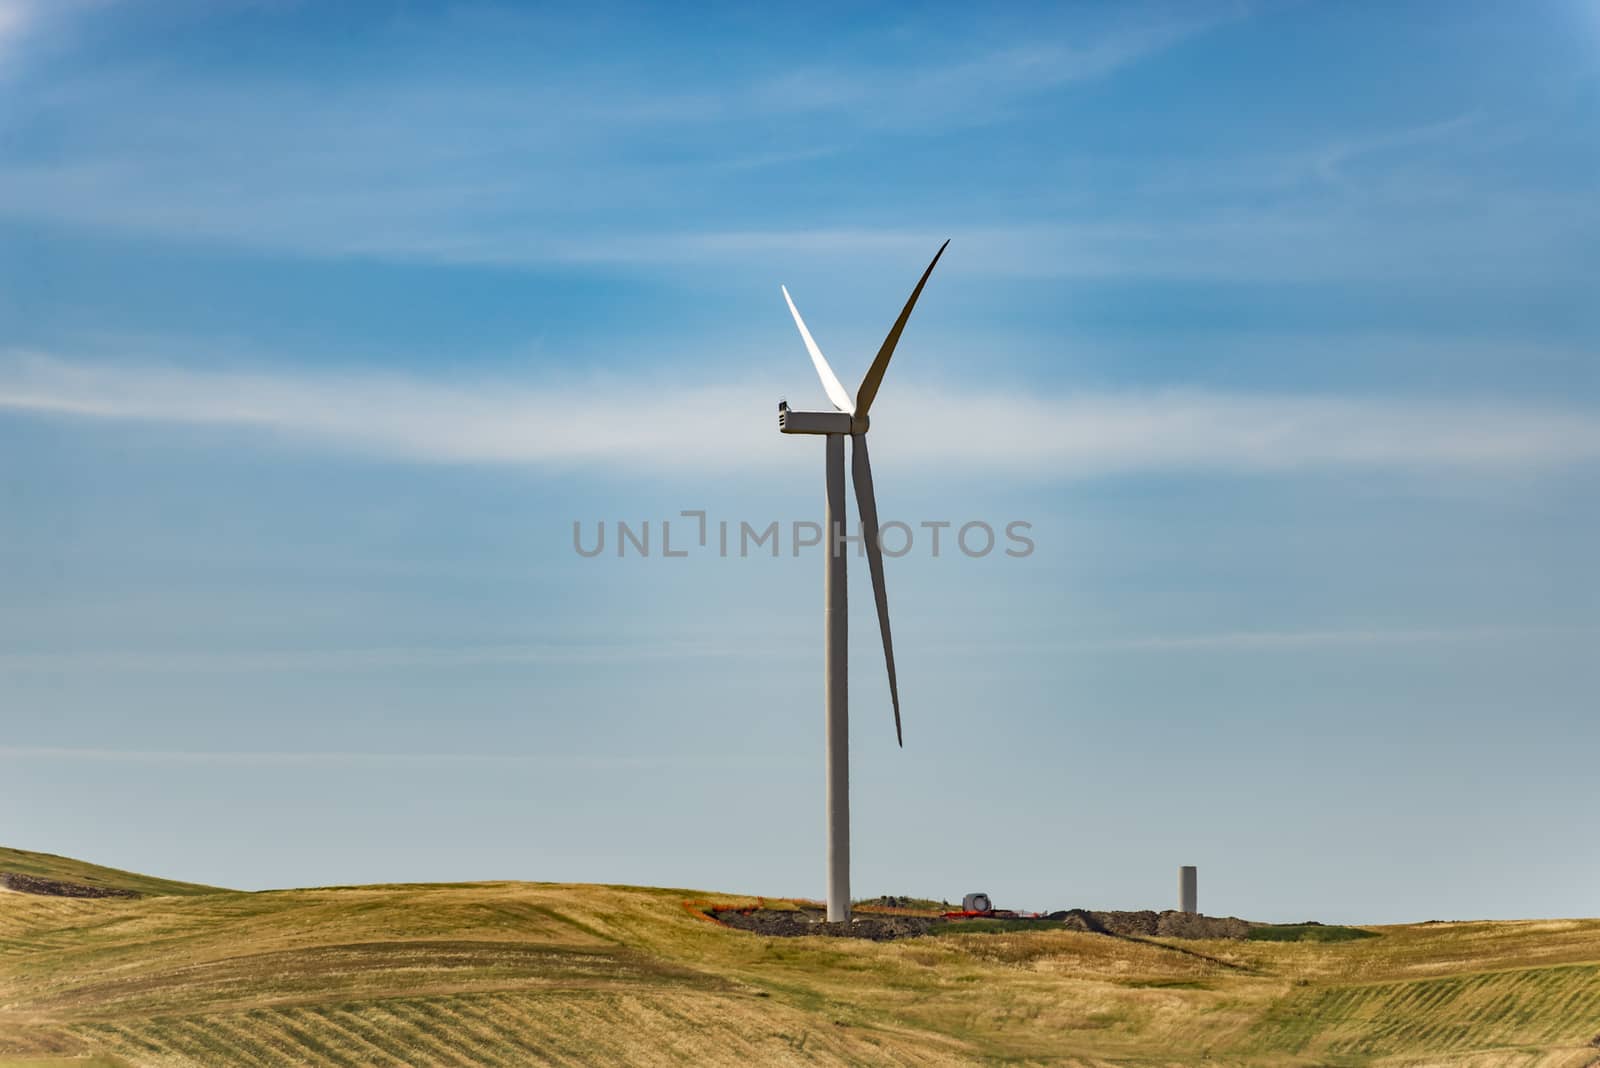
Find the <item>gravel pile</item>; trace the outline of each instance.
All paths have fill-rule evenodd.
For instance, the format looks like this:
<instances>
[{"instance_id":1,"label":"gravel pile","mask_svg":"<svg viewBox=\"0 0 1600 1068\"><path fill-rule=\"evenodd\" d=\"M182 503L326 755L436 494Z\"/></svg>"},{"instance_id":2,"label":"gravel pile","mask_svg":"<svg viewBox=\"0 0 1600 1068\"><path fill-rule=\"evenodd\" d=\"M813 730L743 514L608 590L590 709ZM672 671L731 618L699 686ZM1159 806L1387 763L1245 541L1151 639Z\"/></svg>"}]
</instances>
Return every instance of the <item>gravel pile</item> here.
<instances>
[{"instance_id":1,"label":"gravel pile","mask_svg":"<svg viewBox=\"0 0 1600 1068\"><path fill-rule=\"evenodd\" d=\"M857 913L849 924L825 922L823 911L806 909L791 910L753 909L746 911L722 911L715 913L715 918L727 926L766 935L783 937L806 936L845 937L884 941L927 934L934 925L943 921L931 918L864 914Z\"/></svg>"}]
</instances>

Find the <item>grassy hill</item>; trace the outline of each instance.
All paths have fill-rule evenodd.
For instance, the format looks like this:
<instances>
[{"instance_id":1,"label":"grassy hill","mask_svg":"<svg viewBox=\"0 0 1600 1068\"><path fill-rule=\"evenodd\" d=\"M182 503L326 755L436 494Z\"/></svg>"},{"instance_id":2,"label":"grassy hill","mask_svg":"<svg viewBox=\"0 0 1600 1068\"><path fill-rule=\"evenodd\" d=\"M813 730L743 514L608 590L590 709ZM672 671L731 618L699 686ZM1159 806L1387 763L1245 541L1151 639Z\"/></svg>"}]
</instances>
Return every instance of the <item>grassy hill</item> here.
<instances>
[{"instance_id":1,"label":"grassy hill","mask_svg":"<svg viewBox=\"0 0 1600 1068\"><path fill-rule=\"evenodd\" d=\"M1336 942L1132 940L1070 931L968 933L884 943L839 939L776 939L728 929L709 921L685 900L736 903L741 899L661 889L526 883L355 887L250 893L210 891L47 857L55 877L117 878L154 895L138 899L75 899L0 892L0 1066L237 1065L817 1064L1324 1065L1575 1066L1599 1063L1600 920L1438 924L1370 928L1378 937Z\"/></svg>"},{"instance_id":2,"label":"grassy hill","mask_svg":"<svg viewBox=\"0 0 1600 1068\"><path fill-rule=\"evenodd\" d=\"M0 875L17 874L99 888L131 891L143 895L181 895L216 892L218 888L158 878L92 864L52 854L0 847Z\"/></svg>"}]
</instances>

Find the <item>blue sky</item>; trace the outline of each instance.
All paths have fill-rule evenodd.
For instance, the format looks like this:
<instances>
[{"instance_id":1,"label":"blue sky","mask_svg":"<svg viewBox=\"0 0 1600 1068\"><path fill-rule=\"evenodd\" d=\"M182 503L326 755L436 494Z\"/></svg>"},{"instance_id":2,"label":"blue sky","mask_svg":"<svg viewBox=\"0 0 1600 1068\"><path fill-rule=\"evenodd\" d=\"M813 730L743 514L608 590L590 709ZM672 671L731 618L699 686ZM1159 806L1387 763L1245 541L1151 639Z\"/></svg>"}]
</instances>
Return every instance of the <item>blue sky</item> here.
<instances>
[{"instance_id":1,"label":"blue sky","mask_svg":"<svg viewBox=\"0 0 1600 1068\"><path fill-rule=\"evenodd\" d=\"M887 519L1031 524L1037 551L1023 559L915 551L887 566L907 741L896 750L864 567L851 574L856 893L991 894L1017 907L1170 906L1178 864L1200 865L1202 908L1258 919L1383 920L1595 914L1592 814L1600 499L1600 8L1593 4L1080 6L701 13L675 19L651 8L0 0L0 842L241 888L405 879L599 880L812 896L822 892L820 556L581 559L572 523L674 521L688 508L737 524L820 519L821 445L776 434L773 403L824 404L777 287L786 283L846 385L855 383L938 242L951 238L873 410L879 507Z\"/></svg>"}]
</instances>

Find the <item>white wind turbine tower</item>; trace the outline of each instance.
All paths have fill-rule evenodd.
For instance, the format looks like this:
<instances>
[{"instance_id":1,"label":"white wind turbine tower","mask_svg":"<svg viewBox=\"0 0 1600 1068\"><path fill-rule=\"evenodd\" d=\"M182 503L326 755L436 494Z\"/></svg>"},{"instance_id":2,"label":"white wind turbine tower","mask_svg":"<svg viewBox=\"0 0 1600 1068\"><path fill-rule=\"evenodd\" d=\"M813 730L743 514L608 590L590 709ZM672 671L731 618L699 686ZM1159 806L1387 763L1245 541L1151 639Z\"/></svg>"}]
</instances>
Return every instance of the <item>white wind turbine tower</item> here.
<instances>
[{"instance_id":1,"label":"white wind turbine tower","mask_svg":"<svg viewBox=\"0 0 1600 1068\"><path fill-rule=\"evenodd\" d=\"M795 412L779 401L779 428L782 433L826 436L825 577L825 676L827 860L827 921L847 923L850 918L849 859L847 609L846 558L840 546L846 526L844 475L844 437L852 438L852 473L861 523L861 538L868 559L884 651L898 743L903 745L899 704L875 500L866 440L869 424L868 413L907 321L935 265L949 242L945 241L927 267L878 352L852 400L828 364L784 286L782 292L835 412Z\"/></svg>"}]
</instances>

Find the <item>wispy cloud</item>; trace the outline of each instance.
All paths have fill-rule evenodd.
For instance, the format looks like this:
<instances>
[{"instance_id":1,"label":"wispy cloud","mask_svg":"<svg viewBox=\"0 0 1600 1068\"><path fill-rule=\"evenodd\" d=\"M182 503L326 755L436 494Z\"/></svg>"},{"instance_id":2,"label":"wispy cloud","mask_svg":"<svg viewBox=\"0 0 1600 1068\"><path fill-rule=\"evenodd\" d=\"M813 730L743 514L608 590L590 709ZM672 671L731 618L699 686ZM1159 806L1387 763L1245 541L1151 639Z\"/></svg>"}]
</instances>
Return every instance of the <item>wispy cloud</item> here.
<instances>
[{"instance_id":1,"label":"wispy cloud","mask_svg":"<svg viewBox=\"0 0 1600 1068\"><path fill-rule=\"evenodd\" d=\"M929 150L954 151L964 129L1024 117L1029 131L1053 128L1071 85L1108 77L1248 14L1249 4L1108 15L1084 9L1043 24L969 36L943 19L912 21L907 36L878 32L839 44L826 61L763 52L713 76L683 68L595 69L558 55L517 71L463 75L460 65L420 64L417 75L308 81L272 69L226 79L178 65L111 64L99 72L31 87L0 119L0 217L293 253L451 264L763 269L781 257L847 257L862 272L910 247L955 235L963 252L958 270L1003 277L1217 278L1255 280L1594 279L1593 237L1600 220L1586 188L1529 199L1473 181L1482 161L1443 149L1477 141L1492 123L1475 114L1395 121L1393 129L1319 130L1309 146L1299 131L1201 152L1145 145L1128 158L1042 147L1013 173L981 172L942 192L926 173ZM0 0L0 42L43 18L44 4ZM423 49L430 17L420 17L399 49ZM36 138L3 136L9 131L52 130L46 153L29 150ZM472 56L498 24L449 45ZM839 193L820 205L806 189L823 183ZM1440 183L1457 190L1439 211ZM1418 151L1434 161L1416 172Z\"/></svg>"},{"instance_id":2,"label":"wispy cloud","mask_svg":"<svg viewBox=\"0 0 1600 1068\"><path fill-rule=\"evenodd\" d=\"M1053 647L1079 651L1140 652L1288 651L1371 646L1395 647L1400 646L1501 642L1530 635L1548 637L1554 632L1548 629L1492 627L1434 627L1430 628L1362 628L1307 630L1243 630L1184 635L1164 635L1105 639Z\"/></svg>"},{"instance_id":3,"label":"wispy cloud","mask_svg":"<svg viewBox=\"0 0 1600 1068\"><path fill-rule=\"evenodd\" d=\"M176 150L141 159L0 163L0 217L50 221L138 234L154 233L311 256L493 266L592 266L672 270L691 267L735 273L820 264L865 273L919 258L947 237L962 251L949 268L975 277L1197 279L1276 282L1600 280L1591 247L1600 217L1591 197L1459 192L1448 198L1452 211L1418 211L1416 190L1351 203L1310 200L1194 209L1192 175L1167 195L1185 197L1184 204L1108 197L1090 217L1039 203L1048 221L985 223L965 205L932 205L919 215L963 220L959 225L794 225L780 211L770 226L711 225L664 225L659 217L588 224L573 220L608 218L608 203L647 203L667 189L703 185L708 173L757 174L792 161L835 154L835 146L807 147L708 160L664 174L662 164L544 158L518 178L488 167L469 180L440 174L425 160L409 159L403 175L383 161L399 150L378 145L342 163L308 147L253 148L274 160L274 171L228 174L238 159L213 162ZM1301 175L1323 168L1337 174L1345 157L1332 147L1297 164ZM688 215L707 214L703 189L683 192ZM1039 195L1018 189L1017 196L1037 202Z\"/></svg>"},{"instance_id":4,"label":"wispy cloud","mask_svg":"<svg viewBox=\"0 0 1600 1068\"><path fill-rule=\"evenodd\" d=\"M14 353L0 361L0 409L102 421L203 425L261 436L300 448L337 448L410 461L711 472L755 470L766 464L796 462L799 451L779 444L771 387L752 383L692 386L601 380L550 386L484 378L451 382L373 373L195 371L175 368L111 366ZM905 381L873 411L876 423L896 428L884 464L1045 477L1081 477L1140 472L1281 472L1323 468L1452 469L1490 473L1594 462L1600 458L1600 418L1580 408L1183 389L1033 395L997 391L968 393Z\"/></svg>"},{"instance_id":5,"label":"wispy cloud","mask_svg":"<svg viewBox=\"0 0 1600 1068\"><path fill-rule=\"evenodd\" d=\"M1084 278L1193 279L1272 282L1453 280L1490 282L1523 279L1535 263L1551 277L1600 280L1587 238L1600 224L1600 215L1589 201L1551 197L1538 204L1507 198L1478 200L1470 227L1455 217L1420 218L1302 207L1215 212L1205 218L1062 220L1039 224L942 228L837 227L628 233L540 239L511 230L465 243L412 246L409 253L443 261L506 263L542 262L704 267L774 271L829 263L869 272L920 258L947 237L962 251L946 270L974 276L1057 279ZM383 244L347 250L383 254Z\"/></svg>"},{"instance_id":6,"label":"wispy cloud","mask_svg":"<svg viewBox=\"0 0 1600 1068\"><path fill-rule=\"evenodd\" d=\"M537 645L473 645L449 648L414 647L214 650L173 648L110 649L0 653L0 668L13 672L111 672L121 674L229 674L464 669L500 666L567 664L613 664L639 661L758 657L764 662L811 657L809 645L792 640L762 641L740 636L731 641L688 641L654 638L633 643ZM1040 642L1020 637L1005 640L1006 647L1018 652L1082 655L1133 653L1337 651L1354 647L1404 647L1508 642L1591 636L1591 632L1552 627L1436 626L1412 627L1287 628L1073 638ZM961 658L975 652L969 641L945 645L923 641L918 646L925 653Z\"/></svg>"},{"instance_id":7,"label":"wispy cloud","mask_svg":"<svg viewBox=\"0 0 1600 1068\"><path fill-rule=\"evenodd\" d=\"M1481 117L1471 113L1465 113L1438 121L1390 130L1362 138L1343 141L1326 146L1315 154L1312 160L1316 174L1326 181L1335 182L1346 180L1346 169L1357 162L1383 153L1446 140L1457 134L1471 130Z\"/></svg>"},{"instance_id":8,"label":"wispy cloud","mask_svg":"<svg viewBox=\"0 0 1600 1068\"><path fill-rule=\"evenodd\" d=\"M0 652L0 666L9 671L54 672L181 673L326 672L473 669L491 666L598 665L667 660L739 658L754 655L770 658L798 655L791 644L740 641L687 641L653 637L649 640L537 645L482 645L476 646L218 650L170 649L133 649L24 652Z\"/></svg>"},{"instance_id":9,"label":"wispy cloud","mask_svg":"<svg viewBox=\"0 0 1600 1068\"><path fill-rule=\"evenodd\" d=\"M691 758L569 755L524 753L420 753L349 751L284 751L162 750L53 746L0 746L0 760L53 761L136 764L270 768L433 767L542 767L565 770L622 771L672 767L716 767L738 762Z\"/></svg>"},{"instance_id":10,"label":"wispy cloud","mask_svg":"<svg viewBox=\"0 0 1600 1068\"><path fill-rule=\"evenodd\" d=\"M1034 106L1033 122L1048 122L1047 94L1113 74L1251 12L1246 4L1197 10L1074 16L975 40L924 23L909 44L876 36L843 46L829 62L754 63L711 80L690 72L592 70L553 57L539 77L468 77L427 66L414 79L368 78L313 83L268 72L223 80L178 66L113 65L98 73L29 88L0 128L53 130L48 153L30 153L25 136L0 153L0 216L315 255L461 264L594 264L653 267L695 265L745 271L780 256L848 255L865 269L902 249L954 235L963 250L961 270L1000 276L1099 276L1304 279L1488 275L1590 264L1581 233L1595 225L1595 211L1577 198L1538 214L1486 204L1433 221L1370 205L1197 203L1192 183L1152 200L1150 174L1185 173L1193 155L1148 158L1133 182L1105 185L1117 159L1066 160L1053 152L1006 180L1003 209L986 219L967 190L909 204L899 190L928 188L920 168L934 128L972 126ZM1451 136L1465 119L1338 138L1294 164L1299 173L1342 175L1354 159ZM771 170L813 166L829 162L821 177L850 194L820 212L788 174L781 188L795 206L774 198ZM0 24L31 25L43 5L0 0ZM1204 152L1204 165L1222 176L1254 172L1250 160ZM855 184L863 167L877 177L871 189ZM917 223L942 218L937 234Z\"/></svg>"},{"instance_id":11,"label":"wispy cloud","mask_svg":"<svg viewBox=\"0 0 1600 1068\"><path fill-rule=\"evenodd\" d=\"M1184 14L1130 11L1126 21L1087 32L1071 26L1038 24L1032 36L956 58L934 52L917 61L886 64L859 61L849 66L803 64L755 85L742 99L764 111L837 111L850 113L853 121L897 129L958 126L989 121L1017 99L1076 83L1107 77L1205 32L1249 15L1249 5L1195 4Z\"/></svg>"}]
</instances>

